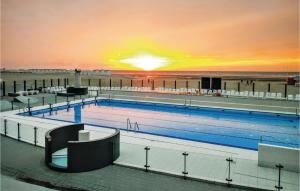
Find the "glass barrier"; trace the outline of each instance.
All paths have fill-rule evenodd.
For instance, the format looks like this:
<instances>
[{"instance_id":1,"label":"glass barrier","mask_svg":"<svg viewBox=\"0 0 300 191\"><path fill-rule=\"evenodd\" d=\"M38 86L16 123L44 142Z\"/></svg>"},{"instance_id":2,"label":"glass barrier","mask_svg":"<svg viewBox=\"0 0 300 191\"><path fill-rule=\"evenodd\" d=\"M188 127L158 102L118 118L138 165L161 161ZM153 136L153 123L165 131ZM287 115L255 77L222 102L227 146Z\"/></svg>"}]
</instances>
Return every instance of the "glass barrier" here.
<instances>
[{"instance_id":1,"label":"glass barrier","mask_svg":"<svg viewBox=\"0 0 300 191\"><path fill-rule=\"evenodd\" d=\"M143 142L133 143L128 137L136 134L123 132L121 135L120 156L115 163L139 168L167 173L185 177L189 177L216 182L226 183L264 189L274 190L275 186L281 185L286 190L299 190L299 173L289 171L285 171L283 166L280 172L280 184L279 181L279 167L269 168L258 166L258 161L254 159L246 159L239 157L238 153L232 153L219 150L218 154L212 150L205 148L200 149L192 148L188 145L182 145L180 143L174 148L174 143L166 142L156 142L158 141L143 138ZM5 119L1 118L1 134L5 134L9 137L44 147L45 143L45 133L50 129L49 124L41 122L36 122L35 126L23 121L14 121L17 119ZM102 138L112 133L113 129L106 129L96 130L89 126L91 133L91 139Z\"/></svg>"},{"instance_id":2,"label":"glass barrier","mask_svg":"<svg viewBox=\"0 0 300 191\"><path fill-rule=\"evenodd\" d=\"M121 153L120 158L115 162L119 164L137 167L146 170L146 164L149 170L157 171L185 177L189 177L216 182L226 183L245 186L248 187L274 190L279 184L279 172L278 168L267 168L258 166L257 161L255 160L243 159L229 154L224 156L206 154L195 152L188 152L184 150L134 144L121 142ZM289 171L281 170L281 178L280 185L286 190L299 190L299 183L297 179L299 177L298 173Z\"/></svg>"}]
</instances>

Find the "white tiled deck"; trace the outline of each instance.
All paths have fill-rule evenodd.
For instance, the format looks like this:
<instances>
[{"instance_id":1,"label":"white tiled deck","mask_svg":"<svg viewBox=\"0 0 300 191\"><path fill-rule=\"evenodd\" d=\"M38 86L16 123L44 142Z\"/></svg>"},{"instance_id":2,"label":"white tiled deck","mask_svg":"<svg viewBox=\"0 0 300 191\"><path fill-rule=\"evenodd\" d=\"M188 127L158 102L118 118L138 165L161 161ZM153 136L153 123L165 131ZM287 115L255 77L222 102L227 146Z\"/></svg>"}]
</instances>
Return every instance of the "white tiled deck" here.
<instances>
[{"instance_id":1,"label":"white tiled deck","mask_svg":"<svg viewBox=\"0 0 300 191\"><path fill-rule=\"evenodd\" d=\"M145 162L145 152L144 147L150 146L149 159L150 170L168 173L182 176L183 166L183 152L188 152L187 161L187 168L188 174L187 176L206 180L226 183L226 179L228 175L228 163L225 158L231 157L234 161L231 165L231 172L232 184L245 185L245 186L275 190L274 186L277 184L278 170L276 169L260 167L257 164L257 152L249 150L203 143L150 135L131 132L121 131L121 144L120 157L114 162L117 164L140 168L144 168ZM9 137L17 138L17 123L21 124L20 128L21 140L30 143L34 143L34 127L38 128L37 144L44 147L44 133L50 129L60 126L65 125L70 123L31 117L15 116L19 111L1 112L1 133L4 133L3 118L7 119L7 133ZM291 190L295 191L299 190L299 173L282 170L282 182L283 190ZM115 132L111 129L108 129L90 126L84 128L90 130L92 139L101 138ZM39 109L47 107L40 106L33 109Z\"/></svg>"}]
</instances>

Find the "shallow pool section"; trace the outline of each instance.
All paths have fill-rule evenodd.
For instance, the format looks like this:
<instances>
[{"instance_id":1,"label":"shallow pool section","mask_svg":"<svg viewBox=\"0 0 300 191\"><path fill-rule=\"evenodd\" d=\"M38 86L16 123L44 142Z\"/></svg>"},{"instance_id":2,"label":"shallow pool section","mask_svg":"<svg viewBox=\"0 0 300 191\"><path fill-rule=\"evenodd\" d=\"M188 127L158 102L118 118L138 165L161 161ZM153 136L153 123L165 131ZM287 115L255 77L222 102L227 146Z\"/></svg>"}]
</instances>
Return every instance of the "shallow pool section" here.
<instances>
[{"instance_id":1,"label":"shallow pool section","mask_svg":"<svg viewBox=\"0 0 300 191\"><path fill-rule=\"evenodd\" d=\"M69 106L62 106L55 108L51 111L47 109L35 111L31 114L36 117L79 123L83 123L101 128L117 128L134 132L151 134L214 144L257 150L259 142L276 145L299 148L299 116L293 115L266 113L225 109L217 109L204 107L200 107L144 102L117 100L98 100L97 102L91 101L83 103L73 104ZM26 112L22 115L28 115Z\"/></svg>"}]
</instances>

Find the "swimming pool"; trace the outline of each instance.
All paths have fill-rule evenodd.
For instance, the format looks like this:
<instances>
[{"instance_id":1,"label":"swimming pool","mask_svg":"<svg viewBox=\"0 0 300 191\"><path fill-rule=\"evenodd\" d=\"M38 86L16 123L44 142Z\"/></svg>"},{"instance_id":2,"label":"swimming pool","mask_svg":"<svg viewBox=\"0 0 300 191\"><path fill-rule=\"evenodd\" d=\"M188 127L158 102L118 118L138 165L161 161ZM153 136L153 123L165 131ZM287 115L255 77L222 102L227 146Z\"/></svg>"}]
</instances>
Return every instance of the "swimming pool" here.
<instances>
[{"instance_id":1,"label":"swimming pool","mask_svg":"<svg viewBox=\"0 0 300 191\"><path fill-rule=\"evenodd\" d=\"M31 112L33 116L43 118L92 125L101 128L117 128L134 132L151 134L214 144L257 150L259 142L275 145L299 148L299 116L282 114L267 113L248 111L244 111L229 109L217 109L213 108L167 104L121 100L116 100L100 99L102 100L84 102L70 105L53 108L53 110L45 109ZM22 115L28 115L26 112Z\"/></svg>"}]
</instances>

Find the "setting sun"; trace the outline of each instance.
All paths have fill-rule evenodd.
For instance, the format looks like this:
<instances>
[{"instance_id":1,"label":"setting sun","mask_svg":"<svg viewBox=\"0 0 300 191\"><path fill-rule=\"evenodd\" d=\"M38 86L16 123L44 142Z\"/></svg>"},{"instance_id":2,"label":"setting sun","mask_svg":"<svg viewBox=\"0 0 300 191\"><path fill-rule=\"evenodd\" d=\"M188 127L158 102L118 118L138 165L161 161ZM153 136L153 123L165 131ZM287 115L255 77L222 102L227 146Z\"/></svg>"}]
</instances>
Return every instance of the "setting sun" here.
<instances>
[{"instance_id":1,"label":"setting sun","mask_svg":"<svg viewBox=\"0 0 300 191\"><path fill-rule=\"evenodd\" d=\"M121 63L124 63L133 65L135 67L142 69L146 71L150 71L161 67L166 65L168 63L168 59L147 54L140 54L133 57L120 60Z\"/></svg>"}]
</instances>

